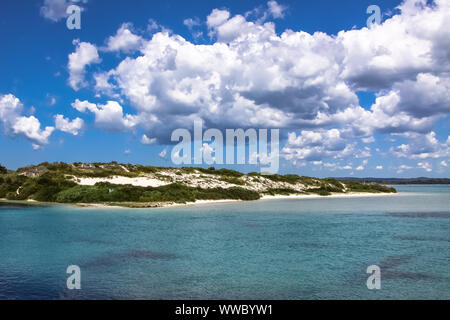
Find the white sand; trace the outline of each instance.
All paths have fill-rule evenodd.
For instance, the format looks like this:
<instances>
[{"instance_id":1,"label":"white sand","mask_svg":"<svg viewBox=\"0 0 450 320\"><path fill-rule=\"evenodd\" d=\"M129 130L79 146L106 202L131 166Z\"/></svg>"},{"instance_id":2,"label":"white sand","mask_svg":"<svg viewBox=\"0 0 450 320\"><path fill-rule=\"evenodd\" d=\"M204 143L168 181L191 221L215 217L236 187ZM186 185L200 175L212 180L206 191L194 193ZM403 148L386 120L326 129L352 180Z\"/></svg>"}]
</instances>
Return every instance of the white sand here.
<instances>
[{"instance_id":1,"label":"white sand","mask_svg":"<svg viewBox=\"0 0 450 320\"><path fill-rule=\"evenodd\" d=\"M83 185L92 186L100 182L108 182L112 184L123 185L127 185L127 184L135 186L148 187L157 187L169 184L172 182L163 181L158 179L154 179L147 177L139 177L133 178L121 176L115 176L108 178L76 178L80 181L77 181L78 184Z\"/></svg>"},{"instance_id":2,"label":"white sand","mask_svg":"<svg viewBox=\"0 0 450 320\"><path fill-rule=\"evenodd\" d=\"M240 178L246 184L242 185L238 185L221 180L219 176L210 174L188 173L183 173L178 170L161 170L158 175L148 174L133 178L121 176L89 178L81 177L76 177L74 181L81 185L91 186L101 182L108 182L112 184L124 185L129 184L134 186L149 187L157 187L167 185L173 183L180 183L190 187L211 188L222 188L241 187L252 191L263 192L269 188L288 189L293 189L297 191L303 191L306 187L300 183L293 185L286 182L273 181L264 177L259 177L256 182L253 177L244 176Z\"/></svg>"},{"instance_id":3,"label":"white sand","mask_svg":"<svg viewBox=\"0 0 450 320\"><path fill-rule=\"evenodd\" d=\"M107 182L118 185L130 185L144 187L157 187L167 185L176 182L182 183L188 186L206 188L213 188L217 187L228 188L236 185L220 180L215 176L211 175L191 174L176 174L175 171L160 171L161 176L147 175L133 178L122 176L115 176L107 178L76 178L76 182L81 185L92 186L100 182ZM277 195L273 196L268 195L262 196L260 200L302 199L316 199L339 198L372 197L383 197L400 195L397 193L334 193L328 196L321 196L316 194ZM247 189L262 192L270 186L274 188L294 188L298 191L305 191L305 185L299 184L293 186L284 182L274 182L262 177L257 181L249 180L249 177L244 178L248 184L240 187ZM224 203L242 201L238 200L224 199L226 200L198 200L194 202L184 204L170 203L160 203L160 207L172 207ZM109 207L99 204L93 205L85 204L82 206L96 208ZM164 176L168 179L163 178Z\"/></svg>"},{"instance_id":4,"label":"white sand","mask_svg":"<svg viewBox=\"0 0 450 320\"><path fill-rule=\"evenodd\" d=\"M241 202L244 200L227 199L223 199L225 200L197 200L194 202L190 202L185 205L200 205L211 204L224 203L228 203Z\"/></svg>"},{"instance_id":5,"label":"white sand","mask_svg":"<svg viewBox=\"0 0 450 320\"><path fill-rule=\"evenodd\" d=\"M166 208L179 207L192 206L223 203L230 203L239 202L243 200L237 200L229 199L227 200L197 200L196 202L178 203L167 203L161 202L159 207L134 207L132 208L124 206L116 205L99 204L93 203L79 203L75 205L81 208L90 209L143 209Z\"/></svg>"},{"instance_id":6,"label":"white sand","mask_svg":"<svg viewBox=\"0 0 450 320\"><path fill-rule=\"evenodd\" d=\"M353 198L376 197L389 197L393 196L406 195L412 195L414 194L396 193L349 193L345 194L335 193L328 196L322 196L314 194L302 195L289 195L263 196L261 199L253 201L267 200L300 199L317 199L340 198ZM166 208L181 207L202 205L215 204L220 204L242 202L243 200L224 199L222 200L197 200L196 202L180 203L161 203L161 207L154 207L154 208ZM132 208L117 206L111 206L103 204L79 204L77 205L84 208L99 209L109 209L107 208L116 209L154 209L151 207L136 208Z\"/></svg>"}]
</instances>

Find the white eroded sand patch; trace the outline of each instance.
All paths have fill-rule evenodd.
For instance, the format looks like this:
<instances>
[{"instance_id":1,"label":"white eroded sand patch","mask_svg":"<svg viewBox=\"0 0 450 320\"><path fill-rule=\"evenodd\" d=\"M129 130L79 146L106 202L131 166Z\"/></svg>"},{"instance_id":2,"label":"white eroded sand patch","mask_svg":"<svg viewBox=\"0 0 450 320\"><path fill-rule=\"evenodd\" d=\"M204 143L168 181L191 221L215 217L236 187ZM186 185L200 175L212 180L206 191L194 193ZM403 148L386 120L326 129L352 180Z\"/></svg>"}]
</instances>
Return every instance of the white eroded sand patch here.
<instances>
[{"instance_id":1,"label":"white eroded sand patch","mask_svg":"<svg viewBox=\"0 0 450 320\"><path fill-rule=\"evenodd\" d=\"M112 184L121 185L129 185L145 187L157 187L165 185L172 183L170 182L161 180L147 177L135 177L135 178L120 176L112 176L114 177L102 178L77 178L77 183L81 185L93 186L97 183L102 182L107 182Z\"/></svg>"}]
</instances>

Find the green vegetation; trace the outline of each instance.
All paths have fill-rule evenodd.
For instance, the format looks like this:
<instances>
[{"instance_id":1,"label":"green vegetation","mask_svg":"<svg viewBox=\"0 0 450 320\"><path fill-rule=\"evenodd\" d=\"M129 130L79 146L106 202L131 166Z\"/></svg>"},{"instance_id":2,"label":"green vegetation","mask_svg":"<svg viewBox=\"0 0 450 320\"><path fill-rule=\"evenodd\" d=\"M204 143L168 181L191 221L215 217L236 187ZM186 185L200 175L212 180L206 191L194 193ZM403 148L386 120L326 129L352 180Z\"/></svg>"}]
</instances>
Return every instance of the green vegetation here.
<instances>
[{"instance_id":1,"label":"green vegetation","mask_svg":"<svg viewBox=\"0 0 450 320\"><path fill-rule=\"evenodd\" d=\"M315 186L320 185L320 180L319 182L317 178L305 177L307 176L301 176L300 179L300 183L301 183L307 186Z\"/></svg>"},{"instance_id":2,"label":"green vegetation","mask_svg":"<svg viewBox=\"0 0 450 320\"><path fill-rule=\"evenodd\" d=\"M23 175L11 175L4 179L0 186L0 198L6 198L9 200L23 200L32 199L43 202L55 202L57 194L62 191L69 188L74 187L76 183L67 179L61 174L48 172L35 179L29 178Z\"/></svg>"},{"instance_id":3,"label":"green vegetation","mask_svg":"<svg viewBox=\"0 0 450 320\"><path fill-rule=\"evenodd\" d=\"M220 180L231 184L240 185L245 185L245 181L242 180L242 179L235 177L224 176L220 178Z\"/></svg>"},{"instance_id":4,"label":"green vegetation","mask_svg":"<svg viewBox=\"0 0 450 320\"><path fill-rule=\"evenodd\" d=\"M189 174L193 174L198 173L196 168L192 167L183 167L180 169L182 173Z\"/></svg>"},{"instance_id":5,"label":"green vegetation","mask_svg":"<svg viewBox=\"0 0 450 320\"><path fill-rule=\"evenodd\" d=\"M300 192L296 190L288 188L270 188L265 192L264 192L265 194L274 196L277 195L285 195L302 194L307 194L304 192Z\"/></svg>"},{"instance_id":6,"label":"green vegetation","mask_svg":"<svg viewBox=\"0 0 450 320\"><path fill-rule=\"evenodd\" d=\"M256 200L260 198L259 193L237 187L228 189L218 188L206 189L190 187L176 183L159 187L139 187L128 185L115 185L107 183L98 183L93 186L76 186L60 192L56 198L56 202L65 203L96 203L119 202L142 202L146 203L163 202L172 202L179 203L194 202L197 200L218 200L225 199L248 200Z\"/></svg>"},{"instance_id":7,"label":"green vegetation","mask_svg":"<svg viewBox=\"0 0 450 320\"><path fill-rule=\"evenodd\" d=\"M233 177L240 177L244 176L244 174L234 170L226 169L225 168L217 170L213 167L211 167L207 169L201 168L197 168L197 170L203 173L208 174L224 176Z\"/></svg>"},{"instance_id":8,"label":"green vegetation","mask_svg":"<svg viewBox=\"0 0 450 320\"><path fill-rule=\"evenodd\" d=\"M346 186L348 190L348 192L360 192L381 193L395 193L397 192L395 188L383 185L373 182L366 183L362 182L352 181L343 181L343 182Z\"/></svg>"},{"instance_id":9,"label":"green vegetation","mask_svg":"<svg viewBox=\"0 0 450 320\"><path fill-rule=\"evenodd\" d=\"M94 163L86 164L80 163L68 164L61 162L51 163L45 162L35 166L25 167L17 170L18 174L25 173L35 173L39 175L45 172L49 171L67 175L71 175L79 177L88 177L105 178L115 176L136 177L143 173L156 173L162 169L157 167L126 164L117 164L116 162L106 163Z\"/></svg>"},{"instance_id":10,"label":"green vegetation","mask_svg":"<svg viewBox=\"0 0 450 320\"><path fill-rule=\"evenodd\" d=\"M288 174L284 175L272 174L262 175L255 172L252 172L247 175L252 176L261 176L271 180L275 182L285 182L290 184L294 184L301 183L305 185L318 185L321 183L316 181L319 179L304 176L300 176L295 174Z\"/></svg>"},{"instance_id":11,"label":"green vegetation","mask_svg":"<svg viewBox=\"0 0 450 320\"><path fill-rule=\"evenodd\" d=\"M317 189L308 189L309 192L319 194L317 195L324 196L328 196L332 194L332 193L324 189L320 188L315 188Z\"/></svg>"},{"instance_id":12,"label":"green vegetation","mask_svg":"<svg viewBox=\"0 0 450 320\"><path fill-rule=\"evenodd\" d=\"M180 203L193 202L196 200L218 200L225 199L248 200L256 200L261 197L257 192L236 187L226 189L222 188L216 188L206 189L190 187L180 184L175 183L159 187L141 187L129 185L115 185L108 183L98 183L93 186L87 186L79 185L65 177L61 172L59 165L55 167L49 167L55 171L48 171L37 178L30 178L24 175L12 174L5 177L0 177L0 198L5 198L9 200L26 200L31 199L43 202L74 203L101 203L144 202L148 203L155 202L171 202Z\"/></svg>"},{"instance_id":13,"label":"green vegetation","mask_svg":"<svg viewBox=\"0 0 450 320\"><path fill-rule=\"evenodd\" d=\"M295 184L299 182L300 180L300 176L294 174L280 175L276 174L273 174L269 175L264 175L264 177L273 181L278 182L286 182L290 184Z\"/></svg>"},{"instance_id":14,"label":"green vegetation","mask_svg":"<svg viewBox=\"0 0 450 320\"><path fill-rule=\"evenodd\" d=\"M227 177L236 177L238 178L244 176L244 174L237 171L223 168L224 169L216 169L213 167L208 168L208 169L197 167L183 167L180 169L182 173L191 174L200 173L213 175Z\"/></svg>"},{"instance_id":15,"label":"green vegetation","mask_svg":"<svg viewBox=\"0 0 450 320\"><path fill-rule=\"evenodd\" d=\"M19 188L27 182L27 178L25 177L14 175L13 175L8 174L1 177L0 178L0 183L1 181L0 188L0 198L7 198L12 200L16 200L16 193Z\"/></svg>"}]
</instances>

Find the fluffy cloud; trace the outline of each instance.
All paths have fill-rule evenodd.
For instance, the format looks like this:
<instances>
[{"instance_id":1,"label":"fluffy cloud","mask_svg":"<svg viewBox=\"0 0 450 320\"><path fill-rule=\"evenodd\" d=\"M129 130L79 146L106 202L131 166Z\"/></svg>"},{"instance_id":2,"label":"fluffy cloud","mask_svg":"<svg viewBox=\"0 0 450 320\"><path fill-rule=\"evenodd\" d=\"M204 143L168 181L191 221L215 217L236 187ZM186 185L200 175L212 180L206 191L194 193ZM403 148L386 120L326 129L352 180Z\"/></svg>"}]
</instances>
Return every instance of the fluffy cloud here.
<instances>
[{"instance_id":1,"label":"fluffy cloud","mask_svg":"<svg viewBox=\"0 0 450 320\"><path fill-rule=\"evenodd\" d=\"M200 31L199 28L202 24L198 18L196 17L194 18L189 18L184 20L183 23L186 27L187 26L192 35L195 39L197 39L203 36L203 31Z\"/></svg>"},{"instance_id":2,"label":"fluffy cloud","mask_svg":"<svg viewBox=\"0 0 450 320\"><path fill-rule=\"evenodd\" d=\"M447 0L435 0L436 6L427 5L427 0L406 0L399 8L402 13L386 20L382 25L376 25L370 29L364 28L360 30L342 31L338 34L337 41L341 43L345 52L344 68L341 76L354 83L356 87L367 89L385 89L390 87L396 82L415 78L418 73L430 72L441 73L449 66L442 67L439 62L441 56L447 56L449 52L449 47L444 49L440 44L443 33L448 33L445 26L449 21L449 5ZM437 53L437 48L444 51Z\"/></svg>"},{"instance_id":3,"label":"fluffy cloud","mask_svg":"<svg viewBox=\"0 0 450 320\"><path fill-rule=\"evenodd\" d=\"M136 35L131 31L132 27L131 23L124 23L118 30L115 36L109 37L107 41L107 46L106 51L122 51L128 53L137 50L140 46L143 40L140 36Z\"/></svg>"},{"instance_id":4,"label":"fluffy cloud","mask_svg":"<svg viewBox=\"0 0 450 320\"><path fill-rule=\"evenodd\" d=\"M77 118L71 121L70 119L66 119L63 115L56 115L55 118L55 128L58 130L77 136L83 128L84 126L84 122L81 118Z\"/></svg>"},{"instance_id":5,"label":"fluffy cloud","mask_svg":"<svg viewBox=\"0 0 450 320\"><path fill-rule=\"evenodd\" d=\"M394 85L393 90L398 97L398 104L390 107L396 110L407 112L413 116L420 118L427 117L431 115L446 114L450 113L450 77L440 77L427 73L419 73L416 80L406 80L400 83Z\"/></svg>"},{"instance_id":6,"label":"fluffy cloud","mask_svg":"<svg viewBox=\"0 0 450 320\"><path fill-rule=\"evenodd\" d=\"M40 13L43 17L52 21L56 22L68 16L66 12L67 8L71 5L74 4L78 5L87 3L89 0L44 0L44 2L40 9Z\"/></svg>"},{"instance_id":7,"label":"fluffy cloud","mask_svg":"<svg viewBox=\"0 0 450 320\"><path fill-rule=\"evenodd\" d=\"M442 144L433 140L433 127L437 120L450 114L450 47L448 26L450 22L450 4L443 0L436 0L434 5L429 5L426 0L407 0L398 7L400 13L373 27L339 32L335 37L319 32L313 34L289 29L277 35L273 22L250 21L247 15L233 15L227 10L213 9L206 19L206 25L215 42L207 45L196 45L175 34L163 31L157 33L150 39L138 39L125 24L110 41L121 43L129 42L117 40L125 35L124 39L133 38L129 45L112 46L118 50L139 43L140 56L127 57L115 68L95 74L96 91L128 105L136 110L136 116L124 115L118 102L113 109L117 111L107 124L107 116L103 120L103 126L108 129L127 130L138 126L160 142L167 142L174 128L191 128L193 120L203 119L206 126L219 128L276 127L290 132L283 155L293 161L320 161L326 158L369 157L371 152L359 143L374 143L374 133L401 134L408 137L409 143L391 149L395 155L420 159L444 156L447 152ZM74 88L84 84L84 66L100 60L91 48L90 59L85 59L75 73ZM360 90L375 91L377 96L374 104L368 108L361 107L357 94ZM267 10L273 18L282 18L285 8L274 1L268 1ZM96 114L96 124L99 112L110 113L97 106L86 109ZM186 19L184 24L192 28L198 21Z\"/></svg>"},{"instance_id":8,"label":"fluffy cloud","mask_svg":"<svg viewBox=\"0 0 450 320\"><path fill-rule=\"evenodd\" d=\"M137 117L127 114L124 115L122 106L118 103L114 101L109 101L104 105L97 104L91 103L87 101L81 101L77 99L73 104L72 102L72 107L79 111L83 113L89 111L95 114L95 123L98 128L113 132L127 131L133 129L137 125L138 121Z\"/></svg>"},{"instance_id":9,"label":"fluffy cloud","mask_svg":"<svg viewBox=\"0 0 450 320\"><path fill-rule=\"evenodd\" d=\"M166 159L167 157L168 149L167 147L165 148L159 153L159 157L163 159Z\"/></svg>"},{"instance_id":10,"label":"fluffy cloud","mask_svg":"<svg viewBox=\"0 0 450 320\"><path fill-rule=\"evenodd\" d=\"M331 171L342 170L353 170L352 166L350 164L344 165L338 165L340 164L333 162L335 163L323 163L323 167Z\"/></svg>"},{"instance_id":11,"label":"fluffy cloud","mask_svg":"<svg viewBox=\"0 0 450 320\"><path fill-rule=\"evenodd\" d=\"M427 134L421 134L413 133L403 135L409 139L409 144L402 144L396 147L391 148L391 152L395 155L400 158L419 159L436 158L440 158L445 157L450 155L450 145L448 141L442 143L437 140L435 132L431 132Z\"/></svg>"},{"instance_id":12,"label":"fluffy cloud","mask_svg":"<svg viewBox=\"0 0 450 320\"><path fill-rule=\"evenodd\" d=\"M95 91L97 92L97 96L104 94L109 96L120 100L120 95L114 92L115 88L116 88L115 85L114 85L109 82L111 75L110 73L106 72L101 72L93 75L95 82Z\"/></svg>"},{"instance_id":13,"label":"fluffy cloud","mask_svg":"<svg viewBox=\"0 0 450 320\"><path fill-rule=\"evenodd\" d=\"M413 167L406 165L400 165L397 169L397 173L400 174L404 172L406 171L404 170L409 170L413 169Z\"/></svg>"},{"instance_id":14,"label":"fluffy cloud","mask_svg":"<svg viewBox=\"0 0 450 320\"><path fill-rule=\"evenodd\" d=\"M213 9L211 13L207 18L207 24L210 29L214 28L222 24L228 20L230 16L230 12L227 10L225 10Z\"/></svg>"},{"instance_id":15,"label":"fluffy cloud","mask_svg":"<svg viewBox=\"0 0 450 320\"><path fill-rule=\"evenodd\" d=\"M49 137L50 137L54 130L54 127L49 126L42 130L41 129L41 125L38 119L33 116L27 117L23 116L17 118L12 128L13 134L16 136L24 136L28 139L34 142L33 147L34 149L38 149L42 146L48 144Z\"/></svg>"},{"instance_id":16,"label":"fluffy cloud","mask_svg":"<svg viewBox=\"0 0 450 320\"><path fill-rule=\"evenodd\" d=\"M198 18L188 18L183 21L183 23L186 27L187 26L190 30L195 27L200 25L201 24Z\"/></svg>"},{"instance_id":17,"label":"fluffy cloud","mask_svg":"<svg viewBox=\"0 0 450 320\"><path fill-rule=\"evenodd\" d=\"M259 42L250 43L246 41L232 46L219 43L208 46L197 46L178 36L171 36L166 33L156 33L142 50L143 55L135 59L128 58L122 61L116 69L108 71L120 94L125 96L139 112L148 112L155 116L159 121L149 123L159 127L161 123L169 123L174 127L186 126L186 121L199 118L205 119L212 127L239 126L245 127L256 126L296 128L304 121L312 120L321 112L334 112L350 105L358 105L358 98L345 83L338 79L337 66L330 60L322 56L320 45L316 45L316 38L319 43L333 41L328 36L321 34L312 36L305 33L300 36L286 34L283 40L274 34L273 28L253 25L263 33L267 32L274 36L273 50L261 51ZM244 50L245 43L251 47Z\"/></svg>"},{"instance_id":18,"label":"fluffy cloud","mask_svg":"<svg viewBox=\"0 0 450 320\"><path fill-rule=\"evenodd\" d=\"M271 15L275 18L282 18L284 17L284 13L287 8L284 6L279 4L275 1L271 0L273 1L268 1L267 6L268 4L269 11Z\"/></svg>"},{"instance_id":19,"label":"fluffy cloud","mask_svg":"<svg viewBox=\"0 0 450 320\"><path fill-rule=\"evenodd\" d=\"M68 58L69 81L69 85L76 91L80 89L81 87L85 87L87 84L84 79L85 71L85 67L95 63L100 63L101 61L99 57L97 47L89 43L85 42L80 42L76 39L73 43L77 46L75 52L71 53Z\"/></svg>"},{"instance_id":20,"label":"fluffy cloud","mask_svg":"<svg viewBox=\"0 0 450 320\"><path fill-rule=\"evenodd\" d=\"M431 172L433 171L432 166L430 163L426 162L420 162L417 164L419 168L423 169L427 172Z\"/></svg>"},{"instance_id":21,"label":"fluffy cloud","mask_svg":"<svg viewBox=\"0 0 450 320\"><path fill-rule=\"evenodd\" d=\"M141 143L147 145L149 145L156 144L157 140L156 138L149 138L145 133L141 138Z\"/></svg>"},{"instance_id":22,"label":"fluffy cloud","mask_svg":"<svg viewBox=\"0 0 450 320\"><path fill-rule=\"evenodd\" d=\"M345 139L343 139L338 129L332 129L327 131L309 131L303 130L300 135L297 136L295 132L289 133L287 142L281 153L285 159L293 161L303 160L312 161L319 161L325 158L347 158L355 153L355 145L346 143Z\"/></svg>"},{"instance_id":23,"label":"fluffy cloud","mask_svg":"<svg viewBox=\"0 0 450 320\"><path fill-rule=\"evenodd\" d=\"M17 137L19 136L24 137L31 141L34 149L38 149L42 146L48 144L49 138L54 130L54 127L49 126L42 130L41 129L41 125L39 121L36 117L32 116L27 117L20 114L23 112L23 105L18 98L11 94L10 94L0 96L0 117L3 127L3 129L6 135L12 137Z\"/></svg>"}]
</instances>

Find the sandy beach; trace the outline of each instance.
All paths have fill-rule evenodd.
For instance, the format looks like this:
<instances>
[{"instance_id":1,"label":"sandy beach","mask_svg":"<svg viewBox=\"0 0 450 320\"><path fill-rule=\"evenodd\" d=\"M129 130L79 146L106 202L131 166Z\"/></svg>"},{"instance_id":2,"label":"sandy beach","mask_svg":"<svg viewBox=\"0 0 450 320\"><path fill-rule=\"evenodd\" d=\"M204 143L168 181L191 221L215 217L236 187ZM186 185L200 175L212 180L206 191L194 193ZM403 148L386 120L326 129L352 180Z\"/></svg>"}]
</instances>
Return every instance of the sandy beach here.
<instances>
[{"instance_id":1,"label":"sandy beach","mask_svg":"<svg viewBox=\"0 0 450 320\"><path fill-rule=\"evenodd\" d=\"M178 203L158 203L147 206L144 204L140 208L138 203L136 207L122 206L118 204L111 205L103 204L76 204L78 207L90 209L140 209L163 208L185 207L190 206L233 203L240 202L245 202L242 200L224 199L222 200L197 200L196 202ZM267 195L258 200L252 200L255 201L279 200L292 199L300 200L313 199L345 198L360 198L383 197L393 197L403 195L403 193L349 193L343 194L339 193L335 193L328 196L322 196L314 194L296 195L277 195L273 196Z\"/></svg>"},{"instance_id":2,"label":"sandy beach","mask_svg":"<svg viewBox=\"0 0 450 320\"><path fill-rule=\"evenodd\" d=\"M120 203L115 203L110 205L101 203L86 203L66 204L86 209L141 209L164 208L182 207L230 203L243 202L243 200L225 199L219 200L198 200L194 202L180 203L167 203L163 202L159 203L142 203L142 207L139 203L132 203L132 206L125 202L122 206ZM345 198L361 198L384 197L393 197L403 195L405 193L344 193L346 194L338 193L334 193L327 196L322 196L315 194L278 195L273 196L269 195L262 196L260 200L252 200L255 201L281 200L290 199L302 200L313 199ZM12 201L2 198L0 202L19 203L30 204L30 203L38 205L41 204L52 205L53 203L41 203L34 200L20 201ZM56 205L65 205L60 203L54 203Z\"/></svg>"}]
</instances>

